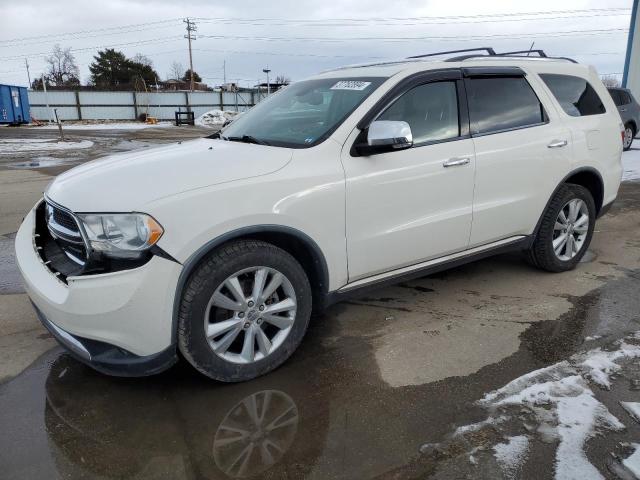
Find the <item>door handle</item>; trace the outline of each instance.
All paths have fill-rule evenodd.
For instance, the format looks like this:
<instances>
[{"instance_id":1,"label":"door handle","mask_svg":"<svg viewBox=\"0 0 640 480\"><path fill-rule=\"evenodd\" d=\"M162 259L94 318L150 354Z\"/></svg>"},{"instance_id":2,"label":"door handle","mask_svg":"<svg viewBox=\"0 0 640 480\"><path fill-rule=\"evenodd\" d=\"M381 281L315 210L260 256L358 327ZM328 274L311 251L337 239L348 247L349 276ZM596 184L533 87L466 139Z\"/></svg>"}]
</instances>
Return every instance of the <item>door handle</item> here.
<instances>
[{"instance_id":1,"label":"door handle","mask_svg":"<svg viewBox=\"0 0 640 480\"><path fill-rule=\"evenodd\" d=\"M568 145L568 141L566 140L555 140L548 144L548 148L559 148L564 147Z\"/></svg>"},{"instance_id":2,"label":"door handle","mask_svg":"<svg viewBox=\"0 0 640 480\"><path fill-rule=\"evenodd\" d=\"M625 108L621 108L620 110L621 112L625 112L628 110Z\"/></svg>"},{"instance_id":3,"label":"door handle","mask_svg":"<svg viewBox=\"0 0 640 480\"><path fill-rule=\"evenodd\" d=\"M461 166L466 165L470 163L470 158L468 157L456 157L448 160L443 163L443 167L448 168L448 167Z\"/></svg>"}]
</instances>

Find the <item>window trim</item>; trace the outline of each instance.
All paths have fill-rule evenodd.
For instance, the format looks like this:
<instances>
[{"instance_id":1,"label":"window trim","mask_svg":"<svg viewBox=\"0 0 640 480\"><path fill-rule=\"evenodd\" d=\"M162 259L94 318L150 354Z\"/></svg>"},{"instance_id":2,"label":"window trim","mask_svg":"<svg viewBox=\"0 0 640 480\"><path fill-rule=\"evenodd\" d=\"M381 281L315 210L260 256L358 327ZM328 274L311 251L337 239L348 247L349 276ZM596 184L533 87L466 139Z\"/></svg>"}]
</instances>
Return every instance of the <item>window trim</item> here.
<instances>
[{"instance_id":1,"label":"window trim","mask_svg":"<svg viewBox=\"0 0 640 480\"><path fill-rule=\"evenodd\" d=\"M356 151L356 146L365 142L368 128L373 121L402 96L414 88L431 83L435 83L448 81L455 82L458 107L459 136L437 140L430 140L413 144L409 149L398 150L398 152L410 150L414 148L455 141L471 138L470 133L469 115L465 88L461 68L454 69L442 69L419 72L403 79L383 95L369 110L356 125L360 132L352 143L350 150L350 157L357 157L362 156Z\"/></svg>"},{"instance_id":2,"label":"window trim","mask_svg":"<svg viewBox=\"0 0 640 480\"><path fill-rule=\"evenodd\" d=\"M528 79L526 73L519 69L521 73L520 74L516 73L514 67L513 71L506 73L492 73L494 74L480 73L466 76L464 77L465 89L470 80L482 78L487 79L512 78L522 78L526 83L534 94L542 110L543 121L514 127L487 132L475 133L471 132L471 118L470 109L467 105L467 109L469 117L470 137L474 138L497 134L510 132L529 128L533 128L546 125L550 123L550 119L545 107L534 87ZM467 104L469 99L467 98Z\"/></svg>"}]
</instances>

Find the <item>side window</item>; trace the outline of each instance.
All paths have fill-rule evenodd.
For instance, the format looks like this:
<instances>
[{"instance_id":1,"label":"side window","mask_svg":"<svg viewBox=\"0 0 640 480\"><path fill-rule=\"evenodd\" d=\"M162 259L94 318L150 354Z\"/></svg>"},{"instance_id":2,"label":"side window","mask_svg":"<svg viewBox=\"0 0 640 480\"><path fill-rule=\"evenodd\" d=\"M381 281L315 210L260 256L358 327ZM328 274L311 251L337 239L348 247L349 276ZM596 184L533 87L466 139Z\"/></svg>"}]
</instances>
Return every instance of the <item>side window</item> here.
<instances>
[{"instance_id":1,"label":"side window","mask_svg":"<svg viewBox=\"0 0 640 480\"><path fill-rule=\"evenodd\" d=\"M625 91L620 91L622 102L623 105L627 105L631 103L632 102L631 97L629 93Z\"/></svg>"},{"instance_id":2,"label":"side window","mask_svg":"<svg viewBox=\"0 0 640 480\"><path fill-rule=\"evenodd\" d=\"M613 89L608 90L616 106L620 106L624 104L622 93L621 91Z\"/></svg>"},{"instance_id":3,"label":"side window","mask_svg":"<svg viewBox=\"0 0 640 480\"><path fill-rule=\"evenodd\" d=\"M421 85L414 88L405 93L383 112L377 119L382 120L406 121L411 127L413 138L415 144L432 141L444 140L458 137L460 133L456 84L452 80Z\"/></svg>"},{"instance_id":4,"label":"side window","mask_svg":"<svg viewBox=\"0 0 640 480\"><path fill-rule=\"evenodd\" d=\"M588 81L582 78L568 75L550 74L541 74L540 76L549 88L565 112L571 116L585 116L603 114L607 112L602 101Z\"/></svg>"},{"instance_id":5,"label":"side window","mask_svg":"<svg viewBox=\"0 0 640 480\"><path fill-rule=\"evenodd\" d=\"M472 134L484 134L541 124L546 121L546 115L544 109L532 88L524 77L483 77L466 79L466 83Z\"/></svg>"}]
</instances>

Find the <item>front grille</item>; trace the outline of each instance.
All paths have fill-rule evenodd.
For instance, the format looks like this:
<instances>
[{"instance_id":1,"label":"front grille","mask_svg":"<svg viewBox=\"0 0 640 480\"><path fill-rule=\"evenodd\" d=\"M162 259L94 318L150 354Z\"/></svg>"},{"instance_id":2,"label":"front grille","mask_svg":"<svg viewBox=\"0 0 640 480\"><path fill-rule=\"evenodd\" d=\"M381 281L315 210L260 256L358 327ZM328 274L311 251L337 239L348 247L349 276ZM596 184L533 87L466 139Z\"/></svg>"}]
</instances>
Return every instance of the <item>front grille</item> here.
<instances>
[{"instance_id":1,"label":"front grille","mask_svg":"<svg viewBox=\"0 0 640 480\"><path fill-rule=\"evenodd\" d=\"M53 220L58 224L71 231L75 232L79 234L78 226L74 218L67 212L57 207L53 206L52 208Z\"/></svg>"},{"instance_id":2,"label":"front grille","mask_svg":"<svg viewBox=\"0 0 640 480\"><path fill-rule=\"evenodd\" d=\"M78 224L73 214L54 204L47 202L43 202L36 211L36 244L39 248L39 252L49 269L64 280L68 276L81 274L84 270L87 258L87 252L83 237Z\"/></svg>"}]
</instances>

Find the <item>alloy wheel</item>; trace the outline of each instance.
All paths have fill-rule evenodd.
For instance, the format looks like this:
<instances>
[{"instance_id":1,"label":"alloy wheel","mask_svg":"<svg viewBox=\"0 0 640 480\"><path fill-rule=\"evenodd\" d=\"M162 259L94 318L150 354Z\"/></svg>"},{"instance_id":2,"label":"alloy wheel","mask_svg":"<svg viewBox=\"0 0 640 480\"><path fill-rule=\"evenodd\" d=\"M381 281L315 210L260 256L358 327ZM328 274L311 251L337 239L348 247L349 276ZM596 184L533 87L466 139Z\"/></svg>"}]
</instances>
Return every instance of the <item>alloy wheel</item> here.
<instances>
[{"instance_id":1,"label":"alloy wheel","mask_svg":"<svg viewBox=\"0 0 640 480\"><path fill-rule=\"evenodd\" d=\"M568 261L575 257L580 251L586 240L589 229L589 212L586 204L582 199L574 198L565 204L559 213L554 226L553 238L552 242L554 251L557 258L563 261Z\"/></svg>"},{"instance_id":2,"label":"alloy wheel","mask_svg":"<svg viewBox=\"0 0 640 480\"><path fill-rule=\"evenodd\" d=\"M276 269L262 266L258 266L241 270L228 277L216 288L207 305L204 318L204 330L209 345L215 354L227 361L234 363L247 364L262 360L280 347L289 334L295 322L297 308L295 290L287 277Z\"/></svg>"},{"instance_id":3,"label":"alloy wheel","mask_svg":"<svg viewBox=\"0 0 640 480\"><path fill-rule=\"evenodd\" d=\"M625 127L624 134L624 148L627 149L631 146L634 137L634 133L632 128L630 127Z\"/></svg>"}]
</instances>

